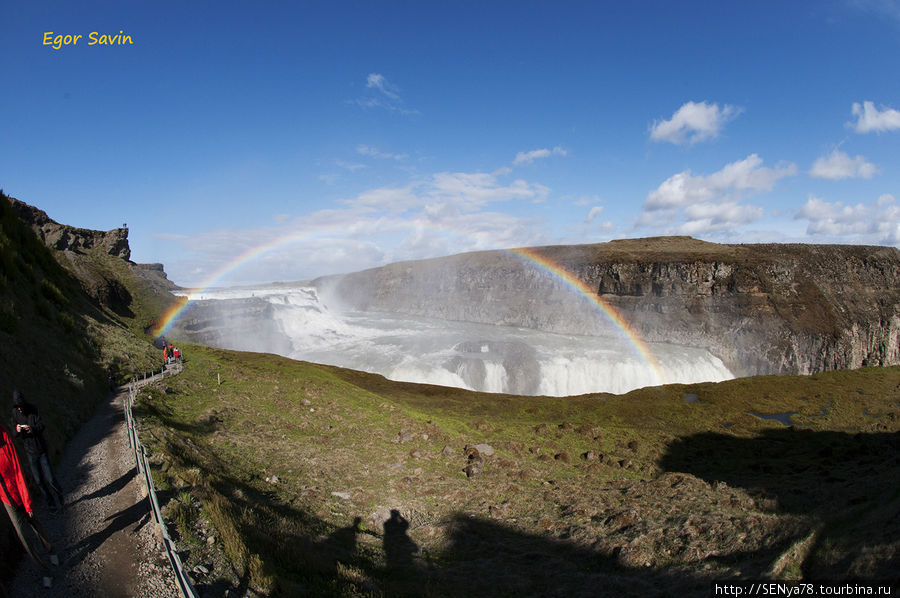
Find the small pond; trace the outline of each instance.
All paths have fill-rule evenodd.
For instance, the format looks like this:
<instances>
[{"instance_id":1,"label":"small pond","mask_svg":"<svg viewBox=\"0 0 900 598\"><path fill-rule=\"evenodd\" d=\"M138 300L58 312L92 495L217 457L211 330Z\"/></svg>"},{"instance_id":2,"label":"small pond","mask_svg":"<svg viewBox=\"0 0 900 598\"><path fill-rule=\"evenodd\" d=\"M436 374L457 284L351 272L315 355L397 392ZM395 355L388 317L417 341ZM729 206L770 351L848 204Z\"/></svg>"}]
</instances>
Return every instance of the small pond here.
<instances>
[{"instance_id":1,"label":"small pond","mask_svg":"<svg viewBox=\"0 0 900 598\"><path fill-rule=\"evenodd\" d=\"M764 420L775 420L787 426L792 426L793 424L791 417L799 412L795 411L771 414L763 414L752 411L747 411L746 413Z\"/></svg>"}]
</instances>

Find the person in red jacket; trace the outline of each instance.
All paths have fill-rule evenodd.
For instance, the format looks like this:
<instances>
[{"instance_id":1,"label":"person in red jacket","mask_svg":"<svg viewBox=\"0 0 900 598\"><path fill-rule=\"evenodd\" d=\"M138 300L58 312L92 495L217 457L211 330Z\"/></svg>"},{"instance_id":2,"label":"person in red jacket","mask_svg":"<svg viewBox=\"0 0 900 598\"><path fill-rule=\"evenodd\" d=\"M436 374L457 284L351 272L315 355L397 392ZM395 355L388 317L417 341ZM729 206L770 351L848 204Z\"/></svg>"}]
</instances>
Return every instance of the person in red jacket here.
<instances>
[{"instance_id":1,"label":"person in red jacket","mask_svg":"<svg viewBox=\"0 0 900 598\"><path fill-rule=\"evenodd\" d=\"M56 480L50 462L44 437L45 425L37 407L26 401L23 392L17 388L13 392L12 422L14 429L15 436L21 443L34 480L41 492L48 502L51 512L57 512L62 509L65 503L62 490Z\"/></svg>"},{"instance_id":2,"label":"person in red jacket","mask_svg":"<svg viewBox=\"0 0 900 598\"><path fill-rule=\"evenodd\" d=\"M43 585L49 588L52 582L50 569L37 552L33 543L25 532L29 526L38 539L50 555L50 562L54 565L58 565L58 558L42 527L35 517L30 496L11 436L4 425L0 423L0 498L23 546L43 575Z\"/></svg>"}]
</instances>

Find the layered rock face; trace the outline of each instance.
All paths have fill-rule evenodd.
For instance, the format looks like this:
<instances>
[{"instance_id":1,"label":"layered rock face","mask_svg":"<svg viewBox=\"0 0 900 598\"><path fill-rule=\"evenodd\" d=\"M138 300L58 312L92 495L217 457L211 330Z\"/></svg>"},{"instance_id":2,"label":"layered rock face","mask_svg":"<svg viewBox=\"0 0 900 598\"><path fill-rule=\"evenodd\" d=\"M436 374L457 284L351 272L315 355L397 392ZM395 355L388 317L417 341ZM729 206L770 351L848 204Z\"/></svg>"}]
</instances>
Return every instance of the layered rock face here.
<instances>
[{"instance_id":1,"label":"layered rock face","mask_svg":"<svg viewBox=\"0 0 900 598\"><path fill-rule=\"evenodd\" d=\"M162 264L136 264L130 261L130 250L127 228L119 228L108 231L102 231L78 228L58 223L52 219L42 210L13 198L7 198L20 219L33 230L36 236L48 247L61 251L77 276L85 293L99 304L106 305L121 315L132 315L129 306L132 301L130 291L114 276L105 274L95 267L94 259L85 254L90 250L97 250L126 261L133 272L145 281L154 294L164 296L178 287L168 279Z\"/></svg>"},{"instance_id":2,"label":"layered rock face","mask_svg":"<svg viewBox=\"0 0 900 598\"><path fill-rule=\"evenodd\" d=\"M720 357L735 375L809 373L831 369L900 364L900 251L892 247L784 244L720 245L683 237L622 240L598 245L547 247L530 250L539 261L512 252L481 252L431 260L393 264L382 268L316 281L322 292L354 309L394 312L457 320L520 326L556 332L598 335L617 333L604 309L611 308L645 341L666 342L703 348ZM538 261L571 274L590 290L591 297L583 297L560 277L548 274Z\"/></svg>"},{"instance_id":3,"label":"layered rock face","mask_svg":"<svg viewBox=\"0 0 900 598\"><path fill-rule=\"evenodd\" d=\"M31 226L37 236L49 247L59 250L67 250L74 251L98 247L105 249L108 254L130 260L130 249L127 238L128 234L128 228L118 228L107 231L100 231L77 228L55 222L42 210L13 198L9 201L21 219Z\"/></svg>"}]
</instances>

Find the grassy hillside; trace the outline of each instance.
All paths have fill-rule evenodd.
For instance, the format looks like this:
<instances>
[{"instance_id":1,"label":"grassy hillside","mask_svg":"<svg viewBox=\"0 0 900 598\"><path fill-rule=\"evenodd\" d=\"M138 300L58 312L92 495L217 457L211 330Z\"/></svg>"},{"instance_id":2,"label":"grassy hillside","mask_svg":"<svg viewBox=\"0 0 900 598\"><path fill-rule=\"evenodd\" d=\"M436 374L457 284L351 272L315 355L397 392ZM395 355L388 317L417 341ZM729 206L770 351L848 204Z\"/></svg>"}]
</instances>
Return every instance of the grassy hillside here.
<instances>
[{"instance_id":1,"label":"grassy hillside","mask_svg":"<svg viewBox=\"0 0 900 598\"><path fill-rule=\"evenodd\" d=\"M383 377L270 356L187 345L185 373L140 393L141 438L153 449L154 475L191 566L209 564L210 574L197 573L200 589L221 596L225 587L253 588L266 595L296 596L627 595L708 595L710 579L885 578L900 569L900 368L871 368L801 377L757 377L716 384L674 385L629 393L561 398L503 396L387 381ZM116 382L158 365L158 354L145 332L172 300L162 279L100 250L49 251L9 208L4 196L0 203L0 409L9 414L11 389L17 385L41 408L50 429L51 452L57 454L107 390L109 374ZM792 428L763 416L794 412ZM0 519L0 539L9 535Z\"/></svg>"},{"instance_id":2,"label":"grassy hillside","mask_svg":"<svg viewBox=\"0 0 900 598\"><path fill-rule=\"evenodd\" d=\"M707 595L709 579L773 578L884 578L897 570L900 542L900 422L900 367L826 373L812 377L758 377L725 382L642 389L622 396L592 395L571 398L515 397L387 381L379 376L263 355L188 346L186 373L140 395L146 440L155 448L158 480L168 490L169 511L187 540L204 528L225 548L245 584L272 595L498 596L517 595L581 595L601 586L613 595L671 595L673 591ZM495 454L481 454L482 474L468 478L466 444L488 443ZM791 427L749 413L764 415L796 411ZM189 558L209 562L201 533ZM216 572L201 587L217 587Z\"/></svg>"},{"instance_id":3,"label":"grassy hillside","mask_svg":"<svg viewBox=\"0 0 900 598\"><path fill-rule=\"evenodd\" d=\"M6 196L0 192L0 365L0 419L9 425L12 388L21 388L28 399L39 407L48 428L47 439L51 455L54 459L101 399L109 392L109 377L120 383L133 372L148 370L159 366L159 354L142 330L172 298L150 288L134 271L130 263L99 250L64 252L48 249L11 208ZM8 549L5 517L0 522L0 552Z\"/></svg>"},{"instance_id":4,"label":"grassy hillside","mask_svg":"<svg viewBox=\"0 0 900 598\"><path fill-rule=\"evenodd\" d=\"M143 330L172 298L152 291L133 270L129 262L97 250L61 252L47 248L15 214L4 196L0 196L0 358L4 366L0 370L0 411L9 413L12 387L22 388L31 401L38 405L60 438L50 442L55 452L76 429L79 423L107 391L109 374L118 383L134 372L150 369L158 365L159 357Z\"/></svg>"}]
</instances>

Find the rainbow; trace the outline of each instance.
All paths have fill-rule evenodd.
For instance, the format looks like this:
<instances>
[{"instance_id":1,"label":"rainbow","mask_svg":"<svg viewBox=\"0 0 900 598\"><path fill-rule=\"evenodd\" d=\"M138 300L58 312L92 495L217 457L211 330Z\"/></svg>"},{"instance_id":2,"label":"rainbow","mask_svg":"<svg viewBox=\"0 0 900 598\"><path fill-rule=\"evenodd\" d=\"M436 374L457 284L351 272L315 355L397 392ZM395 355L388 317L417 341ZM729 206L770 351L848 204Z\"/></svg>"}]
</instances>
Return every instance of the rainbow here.
<instances>
[{"instance_id":1,"label":"rainbow","mask_svg":"<svg viewBox=\"0 0 900 598\"><path fill-rule=\"evenodd\" d=\"M662 384L664 379L655 357L638 334L613 306L608 303L594 290L558 263L530 248L506 249L507 254L513 255L535 266L561 281L568 287L586 300L607 318L621 333L650 371L657 385ZM162 316L153 330L153 337L159 338L165 335L186 309L193 301L193 297L214 286L230 273L267 254L280 248L337 227L330 227L304 231L277 238L269 242L247 250L217 270L197 287L190 290L186 296L179 297ZM419 227L437 228L442 231L449 230L443 226L421 221L414 221L410 224Z\"/></svg>"},{"instance_id":2,"label":"rainbow","mask_svg":"<svg viewBox=\"0 0 900 598\"><path fill-rule=\"evenodd\" d=\"M662 385L664 379L657 361L648 347L638 334L616 309L602 298L597 292L558 263L530 248L506 249L509 254L515 255L536 266L562 282L584 298L610 320L621 332L625 338L648 368L653 376L657 385Z\"/></svg>"},{"instance_id":3,"label":"rainbow","mask_svg":"<svg viewBox=\"0 0 900 598\"><path fill-rule=\"evenodd\" d=\"M223 278L247 264L277 249L311 236L317 233L325 232L332 228L308 230L280 237L268 242L245 251L203 280L199 286L189 289L187 295L179 297L164 313L153 329L152 334L157 339L165 335L185 310L193 301L192 297L218 284Z\"/></svg>"},{"instance_id":4,"label":"rainbow","mask_svg":"<svg viewBox=\"0 0 900 598\"><path fill-rule=\"evenodd\" d=\"M186 296L180 296L164 313L152 330L152 335L157 339L164 336L187 308L194 301L193 297L215 286L229 274L239 269L243 266L271 252L320 233L329 233L335 231L346 233L346 225L322 226L278 237L268 242L245 251L210 275L196 287L189 289ZM403 224L411 228L425 228L471 236L471 233L463 233L443 224L421 219L414 219Z\"/></svg>"}]
</instances>

